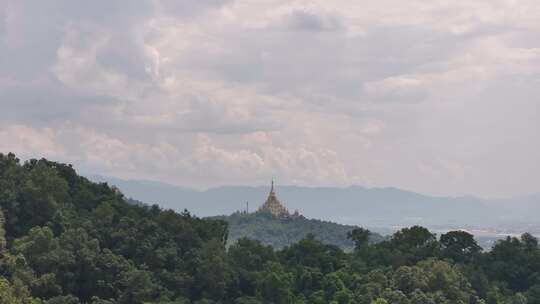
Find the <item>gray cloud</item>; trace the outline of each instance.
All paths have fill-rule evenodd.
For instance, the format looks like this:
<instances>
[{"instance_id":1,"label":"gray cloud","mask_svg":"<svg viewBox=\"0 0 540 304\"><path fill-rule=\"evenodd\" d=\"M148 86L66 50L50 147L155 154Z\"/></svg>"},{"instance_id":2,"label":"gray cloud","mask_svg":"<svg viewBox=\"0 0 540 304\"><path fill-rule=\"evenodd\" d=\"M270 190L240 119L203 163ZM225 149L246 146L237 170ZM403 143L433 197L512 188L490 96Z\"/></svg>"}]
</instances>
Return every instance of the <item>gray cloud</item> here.
<instances>
[{"instance_id":1,"label":"gray cloud","mask_svg":"<svg viewBox=\"0 0 540 304\"><path fill-rule=\"evenodd\" d=\"M161 0L156 3L159 10L162 14L170 15L175 18L181 17L184 18L190 18L196 16L205 12L211 9L218 9L229 3L233 2L233 0L208 0L200 1L178 0Z\"/></svg>"},{"instance_id":2,"label":"gray cloud","mask_svg":"<svg viewBox=\"0 0 540 304\"><path fill-rule=\"evenodd\" d=\"M47 157L70 162L87 171L124 177L148 178L201 187L241 183L258 184L275 175L281 182L316 185L339 185L358 184L401 187L436 194L476 194L488 196L503 196L536 192L540 169L539 107L540 59L540 11L535 0L524 0L517 4L461 1L446 3L383 1L379 4L347 1L270 1L262 2L213 0L191 1L89 1L82 3L65 0L56 2L4 1L0 5L0 151L15 151L23 157Z\"/></svg>"},{"instance_id":3,"label":"gray cloud","mask_svg":"<svg viewBox=\"0 0 540 304\"><path fill-rule=\"evenodd\" d=\"M293 30L306 31L322 32L327 31L334 31L344 28L337 16L325 15L318 15L315 13L303 10L295 10L288 15L284 17L285 28Z\"/></svg>"}]
</instances>

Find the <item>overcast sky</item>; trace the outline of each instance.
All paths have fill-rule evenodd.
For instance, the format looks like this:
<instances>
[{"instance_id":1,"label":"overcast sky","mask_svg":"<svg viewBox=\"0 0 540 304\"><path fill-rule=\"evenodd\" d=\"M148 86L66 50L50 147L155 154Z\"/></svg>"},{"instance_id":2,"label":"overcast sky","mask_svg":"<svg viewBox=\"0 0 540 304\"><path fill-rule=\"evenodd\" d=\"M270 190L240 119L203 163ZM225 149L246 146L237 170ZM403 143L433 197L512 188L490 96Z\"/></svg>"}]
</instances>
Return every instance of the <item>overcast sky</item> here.
<instances>
[{"instance_id":1,"label":"overcast sky","mask_svg":"<svg viewBox=\"0 0 540 304\"><path fill-rule=\"evenodd\" d=\"M43 157L73 164L82 171L125 178L158 180L175 184L203 188L227 184L267 184L274 175L280 184L392 186L437 195L472 194L487 197L517 196L540 191L540 6L537 0L362 1L322 0L301 1L289 0L45 1L0 0L0 152L14 151L20 158Z\"/></svg>"}]
</instances>

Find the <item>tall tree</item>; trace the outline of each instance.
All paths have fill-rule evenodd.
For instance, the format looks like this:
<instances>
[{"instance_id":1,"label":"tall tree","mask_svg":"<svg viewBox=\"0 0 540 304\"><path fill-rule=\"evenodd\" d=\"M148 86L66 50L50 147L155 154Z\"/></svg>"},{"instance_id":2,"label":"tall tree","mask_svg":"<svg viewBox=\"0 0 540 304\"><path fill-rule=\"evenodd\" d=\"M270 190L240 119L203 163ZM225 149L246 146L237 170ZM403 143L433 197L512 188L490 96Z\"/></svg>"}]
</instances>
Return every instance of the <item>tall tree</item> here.
<instances>
[{"instance_id":1,"label":"tall tree","mask_svg":"<svg viewBox=\"0 0 540 304\"><path fill-rule=\"evenodd\" d=\"M2 255L6 248L7 244L6 238L5 223L5 219L4 214L0 205L0 257L2 257Z\"/></svg>"},{"instance_id":2,"label":"tall tree","mask_svg":"<svg viewBox=\"0 0 540 304\"><path fill-rule=\"evenodd\" d=\"M468 233L464 231L451 231L447 233L440 236L440 240L441 246L441 252L443 257L451 259L457 262L470 262L474 258L478 256L482 249L477 243L473 235Z\"/></svg>"},{"instance_id":3,"label":"tall tree","mask_svg":"<svg viewBox=\"0 0 540 304\"><path fill-rule=\"evenodd\" d=\"M355 250L359 250L367 247L368 245L371 233L369 230L359 227L361 228L356 228L351 231L347 233L347 237L353 241L355 245Z\"/></svg>"}]
</instances>

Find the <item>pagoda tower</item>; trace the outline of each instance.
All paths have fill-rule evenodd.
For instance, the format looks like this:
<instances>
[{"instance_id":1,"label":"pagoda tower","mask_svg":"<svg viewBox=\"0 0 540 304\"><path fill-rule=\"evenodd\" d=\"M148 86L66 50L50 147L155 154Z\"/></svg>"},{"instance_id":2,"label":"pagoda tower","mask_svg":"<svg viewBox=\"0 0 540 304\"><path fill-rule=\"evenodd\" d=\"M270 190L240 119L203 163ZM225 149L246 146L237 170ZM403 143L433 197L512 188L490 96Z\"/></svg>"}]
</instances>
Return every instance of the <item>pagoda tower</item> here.
<instances>
[{"instance_id":1,"label":"pagoda tower","mask_svg":"<svg viewBox=\"0 0 540 304\"><path fill-rule=\"evenodd\" d=\"M283 205L279 200L276 195L274 187L274 180L272 179L271 187L269 195L266 201L258 210L260 212L268 212L276 216L282 216L280 217L286 216L286 217L290 216L289 212Z\"/></svg>"}]
</instances>

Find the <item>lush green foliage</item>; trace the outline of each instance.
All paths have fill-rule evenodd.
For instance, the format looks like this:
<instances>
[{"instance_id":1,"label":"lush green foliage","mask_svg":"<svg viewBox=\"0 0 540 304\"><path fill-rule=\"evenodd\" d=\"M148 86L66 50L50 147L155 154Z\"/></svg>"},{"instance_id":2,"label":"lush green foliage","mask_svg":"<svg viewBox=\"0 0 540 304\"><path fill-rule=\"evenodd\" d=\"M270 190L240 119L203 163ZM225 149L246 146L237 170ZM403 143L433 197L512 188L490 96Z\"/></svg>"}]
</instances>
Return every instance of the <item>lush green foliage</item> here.
<instances>
[{"instance_id":1,"label":"lush green foliage","mask_svg":"<svg viewBox=\"0 0 540 304\"><path fill-rule=\"evenodd\" d=\"M349 225L343 225L331 222L314 219L308 219L302 216L294 217L278 217L266 212L244 213L238 212L228 216L221 216L213 218L227 221L229 229L229 243L232 244L239 239L246 238L257 240L276 249L280 249L293 244L304 238L309 234L313 234L316 239L326 244L336 245L345 250L351 251L354 246L354 241L347 235L357 227ZM383 241L383 237L378 234L374 233L369 236L372 243Z\"/></svg>"},{"instance_id":2,"label":"lush green foliage","mask_svg":"<svg viewBox=\"0 0 540 304\"><path fill-rule=\"evenodd\" d=\"M497 304L540 303L540 251L537 239L528 234L498 242L490 252L482 252L470 234L457 231L444 234L439 238L426 229L417 226L401 230L388 239L374 244L369 242L370 232L360 227L347 232L355 249L348 254L338 246L324 243L311 234L279 251L256 240L241 238L227 248L227 226L224 221L213 219L198 219L185 212L181 214L159 208L130 203L115 189L103 184L95 184L80 176L69 166L43 160L33 160L22 164L12 155L0 155L0 304L79 303L105 304L118 303L214 303L247 304L267 303L398 304L478 304L482 303Z\"/></svg>"}]
</instances>

